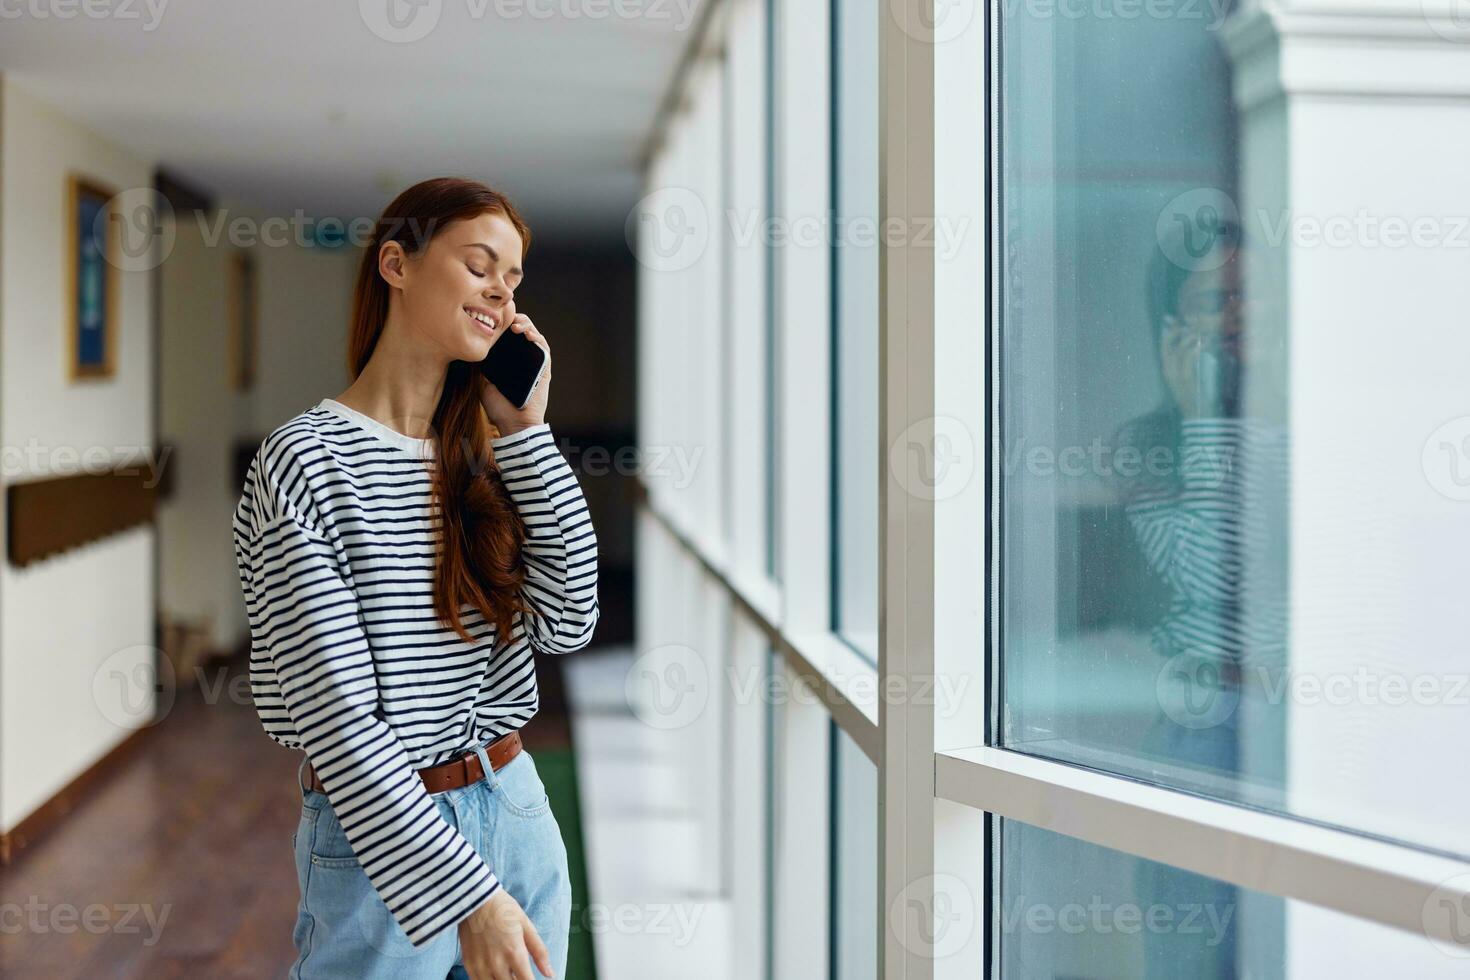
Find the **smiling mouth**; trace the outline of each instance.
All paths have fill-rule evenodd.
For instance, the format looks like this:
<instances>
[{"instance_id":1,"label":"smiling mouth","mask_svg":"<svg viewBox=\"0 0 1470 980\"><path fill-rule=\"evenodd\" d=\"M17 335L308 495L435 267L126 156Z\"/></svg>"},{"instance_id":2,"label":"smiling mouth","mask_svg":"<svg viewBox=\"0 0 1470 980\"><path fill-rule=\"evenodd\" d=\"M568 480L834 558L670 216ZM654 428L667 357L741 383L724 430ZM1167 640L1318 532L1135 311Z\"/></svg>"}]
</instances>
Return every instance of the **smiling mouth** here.
<instances>
[{"instance_id":1,"label":"smiling mouth","mask_svg":"<svg viewBox=\"0 0 1470 980\"><path fill-rule=\"evenodd\" d=\"M497 323L494 317L484 313L466 308L465 311L470 318L474 320L488 330L492 331L496 329Z\"/></svg>"}]
</instances>

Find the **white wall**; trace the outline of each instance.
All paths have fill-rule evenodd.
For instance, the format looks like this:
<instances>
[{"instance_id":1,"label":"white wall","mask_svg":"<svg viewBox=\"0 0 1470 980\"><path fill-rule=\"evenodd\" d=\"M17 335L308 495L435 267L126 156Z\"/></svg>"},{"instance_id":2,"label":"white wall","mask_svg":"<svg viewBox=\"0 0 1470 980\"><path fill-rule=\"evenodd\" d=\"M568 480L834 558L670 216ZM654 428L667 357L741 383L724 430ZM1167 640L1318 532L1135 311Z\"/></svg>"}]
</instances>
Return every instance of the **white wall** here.
<instances>
[{"instance_id":1,"label":"white wall","mask_svg":"<svg viewBox=\"0 0 1470 980\"><path fill-rule=\"evenodd\" d=\"M0 484L38 478L54 467L46 453L30 459L29 445L83 452L98 446L125 456L169 443L177 450L162 462L173 471L174 496L159 509L157 527L135 529L20 570L0 564L0 825L9 830L154 714L155 699L134 671L153 661L154 609L213 620L213 645L226 651L246 639L247 629L230 536L230 516L241 492L233 480L232 447L238 438L254 439L348 383L344 353L357 250L309 249L293 243L254 246L259 280L260 347L255 390L233 393L227 379L226 269L237 240L210 240L193 214L175 215L173 241L161 268L160 377L153 378L152 271L119 272L118 370L110 380L72 384L66 382L65 174L73 168L119 190L151 186L154 163L128 156L36 98L8 75L0 80L0 393L0 442L8 450ZM264 215L232 202L221 202L227 219L247 217L257 229ZM153 549L160 549L161 593L154 597ZM161 398L161 432L152 433L154 398ZM25 751L40 741L48 747L43 756Z\"/></svg>"},{"instance_id":2,"label":"white wall","mask_svg":"<svg viewBox=\"0 0 1470 980\"><path fill-rule=\"evenodd\" d=\"M1470 504L1454 496L1453 467L1465 459L1452 420L1470 417L1464 369L1470 345L1463 323L1470 287L1464 272L1470 245L1463 219L1470 207L1462 165L1470 144L1470 53L1462 27L1430 23L1431 3L1389 0L1365 16L1352 4L1314 0L1247 12L1234 36L1237 99L1243 107L1242 214L1257 235L1276 236L1277 275L1290 323L1291 538L1291 631L1289 675L1274 678L1286 700L1289 812L1447 851L1464 852L1463 819L1470 790L1462 775L1465 710L1457 679L1463 676L1461 596L1470 561L1460 543L1470 539ZM1291 903L1285 920L1286 975L1297 978L1369 975L1377 963L1416 977L1459 976L1463 965L1418 936L1355 922L1305 903ZM1422 221L1417 241L1405 232ZM1441 449L1461 450L1453 461Z\"/></svg>"},{"instance_id":3,"label":"white wall","mask_svg":"<svg viewBox=\"0 0 1470 980\"><path fill-rule=\"evenodd\" d=\"M216 229L244 217L257 229L265 215L227 201L202 218L193 212L175 216L175 242L161 270L161 441L177 448L172 460L175 493L159 513L162 609L175 616L212 623L212 646L228 651L245 641L248 629L231 540L231 517L240 495L233 468L233 446L238 439L256 440L323 397L337 395L348 386L345 353L353 274L360 251L307 248L278 238L215 236ZM253 252L257 269L259 337L255 386L245 394L231 390L228 377L227 274L231 257L242 248Z\"/></svg>"},{"instance_id":4,"label":"white wall","mask_svg":"<svg viewBox=\"0 0 1470 980\"><path fill-rule=\"evenodd\" d=\"M67 465L59 450L83 452L101 447L125 457L151 445L151 282L148 272L118 272L117 370L113 378L71 384L67 379L65 254L66 172L75 168L120 190L149 185L152 167L68 120L60 111L35 99L10 76L0 77L0 443L7 450L0 485L35 479ZM153 641L152 527L140 527L22 569L0 562L0 826L8 829L122 740L151 709L146 700L130 704L131 691L114 672L135 664ZM26 450L31 441L47 449L33 461Z\"/></svg>"},{"instance_id":5,"label":"white wall","mask_svg":"<svg viewBox=\"0 0 1470 980\"><path fill-rule=\"evenodd\" d=\"M260 299L261 335L261 366L259 388L253 393L252 410L254 425L263 434L324 397L340 394L350 383L346 368L347 334L355 272L362 250L355 248L333 251L290 248L267 248L258 251L262 291Z\"/></svg>"}]
</instances>

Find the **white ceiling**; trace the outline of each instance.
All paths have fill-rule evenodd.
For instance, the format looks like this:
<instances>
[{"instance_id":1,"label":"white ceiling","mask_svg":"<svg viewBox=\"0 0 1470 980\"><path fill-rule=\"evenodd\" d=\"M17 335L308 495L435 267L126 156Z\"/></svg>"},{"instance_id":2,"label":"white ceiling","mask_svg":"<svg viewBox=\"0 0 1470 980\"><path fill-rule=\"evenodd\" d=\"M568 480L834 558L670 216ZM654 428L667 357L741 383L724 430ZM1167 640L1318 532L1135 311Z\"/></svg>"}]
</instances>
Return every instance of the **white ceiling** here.
<instances>
[{"instance_id":1,"label":"white ceiling","mask_svg":"<svg viewBox=\"0 0 1470 980\"><path fill-rule=\"evenodd\" d=\"M341 217L376 216L396 191L424 177L455 173L479 179L508 194L534 228L581 237L621 237L624 218L641 192L637 158L683 51L695 32L704 0L198 0L27 0L7 5L0 23L0 72L64 113L208 192L274 213ZM405 28L398 33L385 16L391 6Z\"/></svg>"}]
</instances>

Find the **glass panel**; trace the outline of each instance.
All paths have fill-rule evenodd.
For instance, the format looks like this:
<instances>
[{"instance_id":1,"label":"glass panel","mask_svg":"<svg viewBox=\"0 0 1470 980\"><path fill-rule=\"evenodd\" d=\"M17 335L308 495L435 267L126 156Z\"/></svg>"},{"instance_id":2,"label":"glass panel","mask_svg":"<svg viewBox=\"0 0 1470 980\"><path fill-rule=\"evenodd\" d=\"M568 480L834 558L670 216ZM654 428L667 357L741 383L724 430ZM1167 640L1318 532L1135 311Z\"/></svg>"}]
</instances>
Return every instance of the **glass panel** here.
<instances>
[{"instance_id":1,"label":"glass panel","mask_svg":"<svg viewBox=\"0 0 1470 980\"><path fill-rule=\"evenodd\" d=\"M833 183L833 269L834 427L833 628L873 663L877 660L878 462L878 121L878 5L876 0L832 0Z\"/></svg>"},{"instance_id":2,"label":"glass panel","mask_svg":"<svg viewBox=\"0 0 1470 980\"><path fill-rule=\"evenodd\" d=\"M1465 963L1460 949L1442 950L1424 935L1402 931L1296 901L1288 901L1017 822L1002 820L995 854L996 894L991 921L993 960L1006 980L1109 978L1220 980L1224 978L1334 980L1343 977L1404 976L1431 978L1462 976Z\"/></svg>"},{"instance_id":3,"label":"glass panel","mask_svg":"<svg viewBox=\"0 0 1470 980\"><path fill-rule=\"evenodd\" d=\"M777 406L775 394L776 361L775 301L776 250L775 237L768 235L765 239L765 320L766 362L764 379L766 408L764 489L766 500L766 571L774 581L781 581L777 552L779 523L777 509ZM765 59L766 75L764 124L765 128L765 214L768 219L774 215L775 174L774 170L775 126L774 104L775 0L765 0Z\"/></svg>"},{"instance_id":4,"label":"glass panel","mask_svg":"<svg viewBox=\"0 0 1470 980\"><path fill-rule=\"evenodd\" d=\"M1281 669L1287 636L1286 425L1284 411L1285 332L1268 290L1248 275L1249 256L1270 250L1242 240L1238 227L1209 218L1213 187L1226 200L1233 190L1237 152L1229 68L1215 32L1198 19L1137 19L1118 27L1097 19L1035 16L1007 6L1003 29L1003 154L1002 447L1005 745L1221 795L1283 806L1285 706L1267 699L1255 668ZM1200 197L1196 212L1181 211L1170 201L1183 193Z\"/></svg>"},{"instance_id":5,"label":"glass panel","mask_svg":"<svg viewBox=\"0 0 1470 980\"><path fill-rule=\"evenodd\" d=\"M765 711L765 834L766 851L764 857L765 879L763 919L765 924L764 949L764 980L774 980L775 928L775 832L778 809L777 792L779 781L777 777L775 744L777 736L776 717L778 708L775 697L768 696L763 699ZM781 666L778 654L774 647L767 646L766 671L763 689L771 692Z\"/></svg>"},{"instance_id":6,"label":"glass panel","mask_svg":"<svg viewBox=\"0 0 1470 980\"><path fill-rule=\"evenodd\" d=\"M1015 749L1462 854L1470 781L1454 778L1470 700L1459 615L1470 541L1470 416L1465 413L1464 236L1436 236L1430 214L1461 213L1462 174L1432 167L1446 138L1443 120L1372 97L1333 102L1280 91L1276 68L1238 74L1226 41L1250 35L1266 50L1274 22L1256 6L1226 3L1199 17L1174 8L1125 16L1047 3L1000 4L996 273L999 407L994 476L998 482L1000 743ZM1343 159L1355 160L1352 180L1335 180ZM1389 321L1406 326L1390 340L1379 331Z\"/></svg>"},{"instance_id":7,"label":"glass panel","mask_svg":"<svg viewBox=\"0 0 1470 980\"><path fill-rule=\"evenodd\" d=\"M991 914L1002 978L1121 977L1205 980L1243 976L1263 978L1283 976L1283 901L1271 896L1247 894L1235 886L1017 822L1001 820L998 900Z\"/></svg>"},{"instance_id":8,"label":"glass panel","mask_svg":"<svg viewBox=\"0 0 1470 980\"><path fill-rule=\"evenodd\" d=\"M879 851L877 817L878 797L877 769L859 747L836 723L832 722L832 793L833 839L832 844L833 980L876 980L878 973L876 937L883 925L878 914L877 884Z\"/></svg>"}]
</instances>

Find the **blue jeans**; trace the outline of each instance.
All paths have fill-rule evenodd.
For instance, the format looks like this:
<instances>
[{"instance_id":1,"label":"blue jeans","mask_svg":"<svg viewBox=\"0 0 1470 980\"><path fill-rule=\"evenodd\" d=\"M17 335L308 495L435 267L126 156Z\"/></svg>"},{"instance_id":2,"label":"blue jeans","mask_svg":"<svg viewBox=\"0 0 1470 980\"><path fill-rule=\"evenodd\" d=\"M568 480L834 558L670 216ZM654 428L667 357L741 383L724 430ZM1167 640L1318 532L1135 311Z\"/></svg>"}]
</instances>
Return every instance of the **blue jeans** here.
<instances>
[{"instance_id":1,"label":"blue jeans","mask_svg":"<svg viewBox=\"0 0 1470 980\"><path fill-rule=\"evenodd\" d=\"M326 795L303 787L304 755L297 779L303 795L301 819L293 839L300 897L293 937L298 955L288 974L290 980L377 980L440 980L469 977L463 965L457 925L448 927L424 947L414 948L362 870ZM483 746L475 748L487 777L471 785L431 795L443 817L469 841L524 910L547 947L557 979L565 976L572 899L566 848L532 755L523 748L506 766L493 772ZM533 959L530 964L536 978L543 977Z\"/></svg>"}]
</instances>

